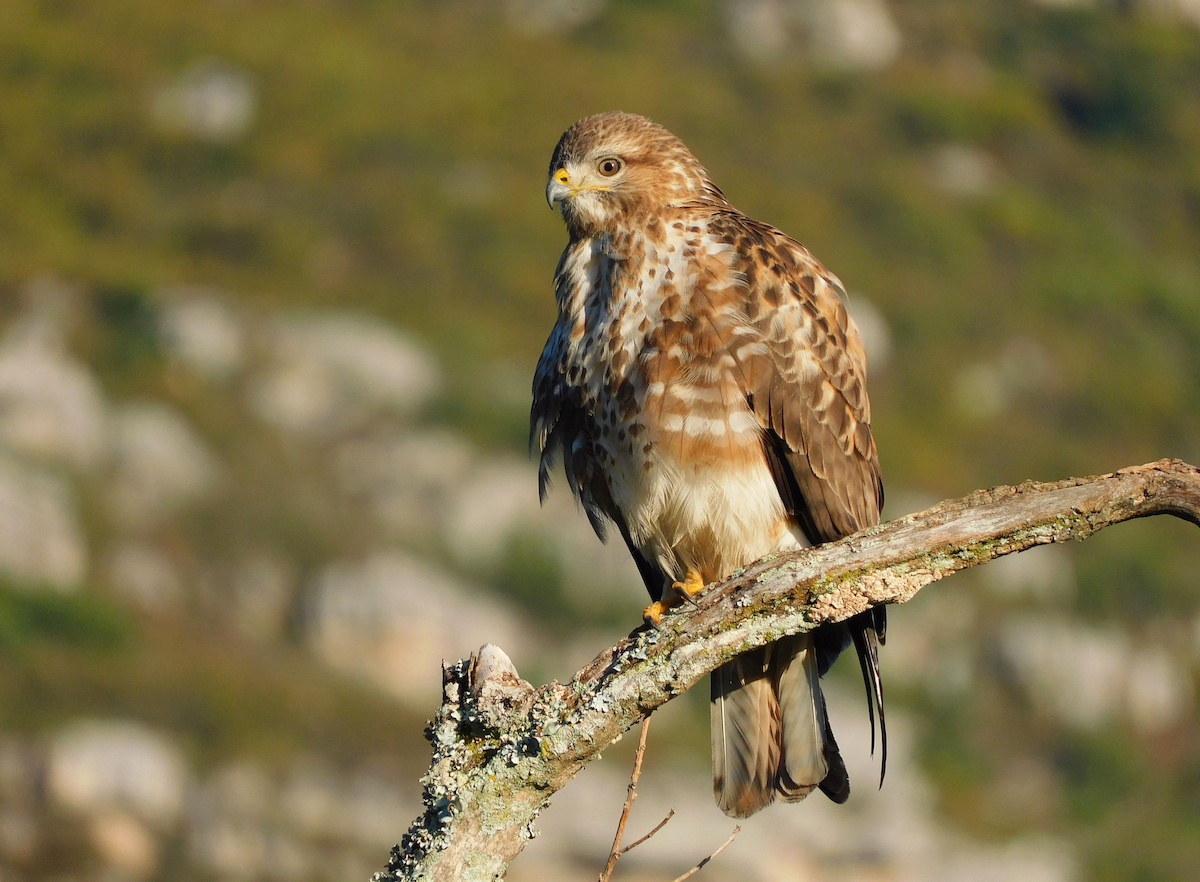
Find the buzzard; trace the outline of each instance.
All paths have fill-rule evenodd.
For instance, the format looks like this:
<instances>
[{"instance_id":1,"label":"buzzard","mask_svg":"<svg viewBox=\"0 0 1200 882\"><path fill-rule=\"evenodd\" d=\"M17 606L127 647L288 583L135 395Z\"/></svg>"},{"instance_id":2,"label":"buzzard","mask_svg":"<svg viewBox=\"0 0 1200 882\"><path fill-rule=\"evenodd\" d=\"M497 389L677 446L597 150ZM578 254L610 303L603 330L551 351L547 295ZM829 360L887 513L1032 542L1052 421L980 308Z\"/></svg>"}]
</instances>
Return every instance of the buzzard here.
<instances>
[{"instance_id":1,"label":"buzzard","mask_svg":"<svg viewBox=\"0 0 1200 882\"><path fill-rule=\"evenodd\" d=\"M846 308L843 285L797 241L735 209L681 140L645 117L613 111L582 119L565 131L552 156L546 195L551 207L561 210L570 238L554 276L558 315L535 372L530 440L540 448L540 490L544 499L550 471L560 455L568 482L601 539L612 524L627 545L653 601L644 616L656 626L666 609L764 555L837 539L877 523L884 497L871 426L863 342ZM887 748L877 650L886 633L883 606L746 653L716 670L710 679L714 797L724 813L744 818L778 798L795 802L818 787L837 803L849 797L849 779L829 722L819 680L842 650L854 642L865 679L874 739L874 707L878 707L885 768Z\"/></svg>"}]
</instances>

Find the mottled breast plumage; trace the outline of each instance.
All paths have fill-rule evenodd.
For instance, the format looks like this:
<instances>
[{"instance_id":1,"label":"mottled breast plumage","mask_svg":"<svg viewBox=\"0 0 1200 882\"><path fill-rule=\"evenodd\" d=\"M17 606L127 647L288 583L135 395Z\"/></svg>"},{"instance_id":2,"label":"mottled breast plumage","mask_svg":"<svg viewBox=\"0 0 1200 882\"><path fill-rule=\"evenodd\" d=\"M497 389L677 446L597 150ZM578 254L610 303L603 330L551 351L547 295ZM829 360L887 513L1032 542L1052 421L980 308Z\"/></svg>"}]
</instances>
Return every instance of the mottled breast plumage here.
<instances>
[{"instance_id":1,"label":"mottled breast plumage","mask_svg":"<svg viewBox=\"0 0 1200 882\"><path fill-rule=\"evenodd\" d=\"M656 469L670 477L719 467L749 486L726 488L729 501L762 483L774 455L786 458L794 468L798 493L825 504L808 507L807 540L817 541L853 531L878 519L878 464L870 431L862 347L841 299L841 284L799 245L772 228L747 219L725 203L698 202L660 212L639 229L573 242L564 255L556 279L560 316L537 372L534 428L543 449L543 476L559 451L564 455L570 481L594 520L621 520L637 540L657 529L642 522L681 502L655 497ZM748 520L776 520L775 525L753 525L769 535L752 549L766 554L780 538L786 500L778 505L739 506ZM669 573L687 563L661 547L656 555ZM776 451L763 452L768 431L782 442ZM734 529L746 528L735 511L730 518ZM688 537L673 534L659 539L677 544ZM706 562L719 569L729 555Z\"/></svg>"}]
</instances>

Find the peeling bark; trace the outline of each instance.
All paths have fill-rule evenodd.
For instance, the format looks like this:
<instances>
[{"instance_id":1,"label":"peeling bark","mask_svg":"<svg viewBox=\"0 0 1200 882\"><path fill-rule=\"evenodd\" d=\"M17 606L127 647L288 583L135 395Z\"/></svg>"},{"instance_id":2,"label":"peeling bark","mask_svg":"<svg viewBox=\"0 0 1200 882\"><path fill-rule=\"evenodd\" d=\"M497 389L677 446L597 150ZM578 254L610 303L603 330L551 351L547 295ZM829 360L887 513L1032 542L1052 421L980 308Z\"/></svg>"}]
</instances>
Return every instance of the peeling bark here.
<instances>
[{"instance_id":1,"label":"peeling bark","mask_svg":"<svg viewBox=\"0 0 1200 882\"><path fill-rule=\"evenodd\" d=\"M708 589L697 607L681 606L664 617L660 630L643 626L600 655L565 684L552 683L539 689L520 679L506 655L489 645L470 659L444 666L443 703L426 734L434 746L431 767L423 779L425 810L393 851L388 865L372 882L423 880L477 882L500 879L534 833L533 822L555 792L639 720L739 654L785 636L849 617L879 603L904 603L926 585L955 572L1032 546L1085 538L1106 526L1140 517L1167 513L1200 525L1200 469L1177 460L1164 460L1102 476L992 488L864 531L839 541L758 561Z\"/></svg>"}]
</instances>

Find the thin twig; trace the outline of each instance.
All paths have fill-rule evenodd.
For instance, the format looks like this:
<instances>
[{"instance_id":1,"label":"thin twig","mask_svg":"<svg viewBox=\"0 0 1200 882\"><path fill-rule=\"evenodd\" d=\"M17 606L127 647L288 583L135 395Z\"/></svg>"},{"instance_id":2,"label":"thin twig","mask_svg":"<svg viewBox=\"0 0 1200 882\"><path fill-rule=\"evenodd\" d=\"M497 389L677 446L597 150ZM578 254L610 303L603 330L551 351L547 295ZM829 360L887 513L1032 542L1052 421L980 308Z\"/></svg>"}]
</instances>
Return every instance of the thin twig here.
<instances>
[{"instance_id":1,"label":"thin twig","mask_svg":"<svg viewBox=\"0 0 1200 882\"><path fill-rule=\"evenodd\" d=\"M642 721L638 746L636 752L626 799L616 831L613 844L605 867L599 877L597 882L608 882L617 860L622 853L621 844L625 828L632 805L636 797L636 786L640 776L651 716L646 716Z\"/></svg>"},{"instance_id":2,"label":"thin twig","mask_svg":"<svg viewBox=\"0 0 1200 882\"><path fill-rule=\"evenodd\" d=\"M645 835L621 850L618 856L622 856L648 840L666 825L666 824L673 816L676 811L672 808L664 819L650 831Z\"/></svg>"},{"instance_id":3,"label":"thin twig","mask_svg":"<svg viewBox=\"0 0 1200 882\"><path fill-rule=\"evenodd\" d=\"M699 862L697 865L685 873L677 877L673 882L682 882L696 873L701 869L709 862L718 855L730 844L741 830L740 825L735 827L733 831L726 841L712 853Z\"/></svg>"}]
</instances>

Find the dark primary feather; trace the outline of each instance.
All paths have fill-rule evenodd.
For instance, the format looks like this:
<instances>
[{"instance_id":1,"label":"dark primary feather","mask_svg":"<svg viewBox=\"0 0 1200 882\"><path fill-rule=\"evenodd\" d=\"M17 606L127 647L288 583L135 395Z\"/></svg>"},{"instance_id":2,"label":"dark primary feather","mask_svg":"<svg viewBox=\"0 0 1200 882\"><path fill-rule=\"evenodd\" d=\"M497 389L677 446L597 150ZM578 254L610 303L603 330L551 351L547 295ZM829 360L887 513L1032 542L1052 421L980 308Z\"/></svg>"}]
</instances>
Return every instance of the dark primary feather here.
<instances>
[{"instance_id":1,"label":"dark primary feather","mask_svg":"<svg viewBox=\"0 0 1200 882\"><path fill-rule=\"evenodd\" d=\"M886 773L887 755L887 737L881 677L879 667L878 650L879 642L875 628L864 621L869 615L865 613L850 620L850 625L867 693L867 703L871 726L871 751L873 756L875 751L875 723L873 707L878 708L881 749L881 763L880 784L881 788Z\"/></svg>"},{"instance_id":2,"label":"dark primary feather","mask_svg":"<svg viewBox=\"0 0 1200 882\"><path fill-rule=\"evenodd\" d=\"M824 698L823 693L821 697L825 727L825 741L829 771L818 787L829 799L838 804L844 804L849 797L850 789L848 774L834 735L827 711L824 707Z\"/></svg>"},{"instance_id":3,"label":"dark primary feather","mask_svg":"<svg viewBox=\"0 0 1200 882\"><path fill-rule=\"evenodd\" d=\"M591 418L580 402L578 389L565 381L556 341L557 327L551 334L535 372L531 413L530 447L539 451L539 500L544 503L550 485L550 475L560 455L568 487L582 506L593 529L602 542L607 541L607 520L620 521L620 517L611 501L606 481L593 467L595 459L587 448L595 434L589 425Z\"/></svg>"}]
</instances>

